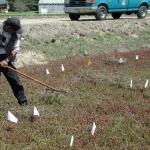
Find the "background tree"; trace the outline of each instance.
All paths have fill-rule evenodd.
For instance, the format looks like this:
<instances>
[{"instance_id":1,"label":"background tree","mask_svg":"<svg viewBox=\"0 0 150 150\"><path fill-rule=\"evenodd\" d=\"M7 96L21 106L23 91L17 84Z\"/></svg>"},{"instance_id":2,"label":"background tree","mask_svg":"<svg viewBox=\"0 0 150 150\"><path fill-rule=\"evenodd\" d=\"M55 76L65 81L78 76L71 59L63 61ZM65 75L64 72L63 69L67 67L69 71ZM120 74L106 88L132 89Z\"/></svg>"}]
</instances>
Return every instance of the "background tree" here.
<instances>
[{"instance_id":1,"label":"background tree","mask_svg":"<svg viewBox=\"0 0 150 150\"><path fill-rule=\"evenodd\" d=\"M38 4L39 0L10 0L9 3L10 7L10 11L20 11L18 12L27 11L38 11Z\"/></svg>"},{"instance_id":2,"label":"background tree","mask_svg":"<svg viewBox=\"0 0 150 150\"><path fill-rule=\"evenodd\" d=\"M38 11L38 4L39 0L22 0L24 4L28 7L29 10L34 11Z\"/></svg>"}]
</instances>

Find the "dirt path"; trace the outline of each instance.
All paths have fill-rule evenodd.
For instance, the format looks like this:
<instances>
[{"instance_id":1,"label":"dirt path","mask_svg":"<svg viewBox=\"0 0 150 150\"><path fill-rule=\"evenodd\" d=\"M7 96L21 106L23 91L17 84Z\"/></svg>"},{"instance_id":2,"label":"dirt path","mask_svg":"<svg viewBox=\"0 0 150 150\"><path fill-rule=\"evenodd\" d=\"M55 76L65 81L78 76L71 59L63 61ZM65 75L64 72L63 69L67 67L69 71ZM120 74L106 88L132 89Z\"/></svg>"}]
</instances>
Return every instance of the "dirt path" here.
<instances>
[{"instance_id":1,"label":"dirt path","mask_svg":"<svg viewBox=\"0 0 150 150\"><path fill-rule=\"evenodd\" d=\"M59 22L57 23L61 22L59 23L65 22L69 22L67 21L71 22L70 21L69 17L63 16L55 16L53 17L46 17L30 18L22 18L21 20L23 25L27 25L40 24L48 24L54 22ZM81 16L80 21L95 21L95 20L94 16ZM125 19L125 20L136 19L137 21L137 17L135 16L122 16L120 20ZM106 20L102 22L105 22L109 20L113 20L111 16L108 16ZM1 23L6 19L0 19L0 23ZM149 15L146 19L150 19Z\"/></svg>"},{"instance_id":2,"label":"dirt path","mask_svg":"<svg viewBox=\"0 0 150 150\"><path fill-rule=\"evenodd\" d=\"M53 18L53 17L51 18L44 18L30 19L22 19L22 24L26 25L31 24L29 25L36 24L46 24L54 22L60 23L59 22L61 23L64 22L69 22L67 21L71 22L70 21L69 17L57 17ZM95 21L95 18L92 16L82 16L80 19L80 21ZM137 19L137 17L135 16L126 16L124 17L123 17L119 20L126 19L128 20L133 19ZM112 17L108 17L107 20L106 20L103 22L110 20L112 20ZM148 19L150 19L150 17L145 18Z\"/></svg>"}]
</instances>

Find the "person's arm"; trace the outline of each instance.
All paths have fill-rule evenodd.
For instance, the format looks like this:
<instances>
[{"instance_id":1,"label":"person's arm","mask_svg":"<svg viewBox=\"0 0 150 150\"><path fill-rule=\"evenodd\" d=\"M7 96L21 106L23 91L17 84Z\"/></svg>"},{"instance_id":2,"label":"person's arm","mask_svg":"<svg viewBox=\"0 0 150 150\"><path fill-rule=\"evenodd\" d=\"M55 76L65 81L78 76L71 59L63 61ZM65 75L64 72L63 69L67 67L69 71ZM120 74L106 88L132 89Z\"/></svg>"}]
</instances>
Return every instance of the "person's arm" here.
<instances>
[{"instance_id":1,"label":"person's arm","mask_svg":"<svg viewBox=\"0 0 150 150\"><path fill-rule=\"evenodd\" d=\"M15 58L18 52L19 50L20 52L20 41L18 36L18 39L15 41L13 49L9 55L5 60L8 62Z\"/></svg>"},{"instance_id":2,"label":"person's arm","mask_svg":"<svg viewBox=\"0 0 150 150\"><path fill-rule=\"evenodd\" d=\"M17 54L20 49L20 45L19 36L18 38L14 44L14 48L13 49L6 59L5 59L0 62L0 66L4 67L7 66L10 61L15 58Z\"/></svg>"},{"instance_id":3,"label":"person's arm","mask_svg":"<svg viewBox=\"0 0 150 150\"><path fill-rule=\"evenodd\" d=\"M18 39L15 41L13 50L11 51L10 56L13 58L15 58L17 53L18 53L19 50L20 52L20 41L18 36Z\"/></svg>"}]
</instances>

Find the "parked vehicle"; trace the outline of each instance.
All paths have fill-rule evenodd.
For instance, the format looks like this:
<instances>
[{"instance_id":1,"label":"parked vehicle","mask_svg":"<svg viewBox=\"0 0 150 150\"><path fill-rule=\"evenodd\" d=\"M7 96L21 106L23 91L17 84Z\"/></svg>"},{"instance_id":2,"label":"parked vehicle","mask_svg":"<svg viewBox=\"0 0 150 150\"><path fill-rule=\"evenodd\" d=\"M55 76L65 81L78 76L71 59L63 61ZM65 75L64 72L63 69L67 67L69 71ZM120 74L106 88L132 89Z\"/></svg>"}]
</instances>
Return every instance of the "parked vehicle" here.
<instances>
[{"instance_id":1,"label":"parked vehicle","mask_svg":"<svg viewBox=\"0 0 150 150\"><path fill-rule=\"evenodd\" d=\"M150 0L65 0L65 13L68 13L71 20L77 20L79 19L81 15L94 15L97 20L102 20L106 19L108 13L111 13L113 18L115 19L119 19L123 13L129 15L133 13L137 14L138 19L145 18L150 8Z\"/></svg>"}]
</instances>

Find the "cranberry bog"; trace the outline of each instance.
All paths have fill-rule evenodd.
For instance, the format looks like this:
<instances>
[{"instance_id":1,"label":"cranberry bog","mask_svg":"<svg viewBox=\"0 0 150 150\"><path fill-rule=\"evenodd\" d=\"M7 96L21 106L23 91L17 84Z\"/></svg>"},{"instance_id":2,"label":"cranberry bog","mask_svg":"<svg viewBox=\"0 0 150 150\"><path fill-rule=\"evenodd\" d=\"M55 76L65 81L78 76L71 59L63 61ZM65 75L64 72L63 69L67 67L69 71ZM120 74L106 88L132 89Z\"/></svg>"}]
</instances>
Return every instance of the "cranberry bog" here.
<instances>
[{"instance_id":1,"label":"cranberry bog","mask_svg":"<svg viewBox=\"0 0 150 150\"><path fill-rule=\"evenodd\" d=\"M53 149L62 150L71 149L78 150L105 149L109 150L116 149L122 149L135 150L139 149L146 150L150 149L150 86L144 87L146 80L150 79L150 50L139 50L139 51L104 54L95 55L80 57L82 56L75 56L60 60L52 61L45 65L28 66L20 69L19 70L36 78L42 80L52 86L59 89L65 89L68 91L66 94L62 93L53 92L43 87L32 81L22 77L23 82L30 105L26 107L20 107L12 94L11 90L3 76L1 76L0 85L0 149L35 149L42 150ZM19 119L17 124L7 121L7 112L10 111ZM40 114L40 117L33 117L33 107L36 106ZM92 123L95 122L96 126L95 134L91 135ZM71 136L74 136L74 141L71 148L70 145ZM123 58L123 63L118 63L118 59ZM63 63L65 69L63 72L60 68ZM50 75L46 74L46 69L49 69ZM132 87L130 85L130 80L134 81ZM140 59L136 60L136 55L138 55Z\"/></svg>"}]
</instances>

